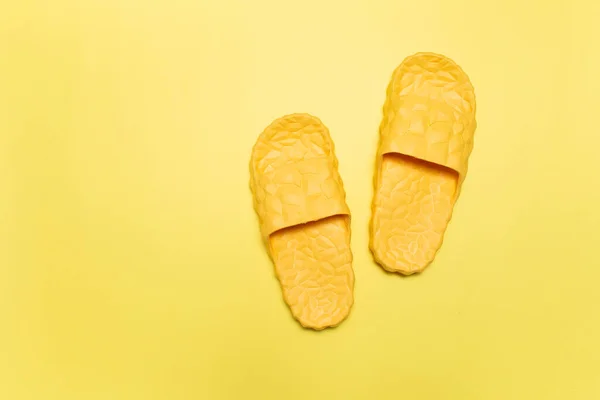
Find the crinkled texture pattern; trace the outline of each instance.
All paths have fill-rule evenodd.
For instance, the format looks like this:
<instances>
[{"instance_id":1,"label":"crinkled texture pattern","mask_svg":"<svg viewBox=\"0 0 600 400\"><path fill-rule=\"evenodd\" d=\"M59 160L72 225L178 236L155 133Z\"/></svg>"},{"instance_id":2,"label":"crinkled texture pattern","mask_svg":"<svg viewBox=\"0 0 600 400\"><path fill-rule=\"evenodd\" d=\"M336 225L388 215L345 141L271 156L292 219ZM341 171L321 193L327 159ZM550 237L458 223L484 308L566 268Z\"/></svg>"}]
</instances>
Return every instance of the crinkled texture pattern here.
<instances>
[{"instance_id":1,"label":"crinkled texture pattern","mask_svg":"<svg viewBox=\"0 0 600 400\"><path fill-rule=\"evenodd\" d=\"M253 149L251 160L251 188L254 195L254 206L259 218L262 233L275 266L276 274L281 284L284 298L294 316L303 326L319 330L337 325L346 318L353 304L353 293L354 279L350 241L349 211L345 201L345 191L337 169L338 163L334 153L334 147L327 129L318 118L305 114L295 114L280 118L267 127L258 139Z\"/></svg>"},{"instance_id":2,"label":"crinkled texture pattern","mask_svg":"<svg viewBox=\"0 0 600 400\"><path fill-rule=\"evenodd\" d=\"M258 213L261 217L262 234L266 237L279 230L312 221L316 221L334 215L348 214L348 209L341 199L345 198L337 171L330 157L305 159L291 164L286 164L266 173L256 176L255 194Z\"/></svg>"},{"instance_id":3,"label":"crinkled texture pattern","mask_svg":"<svg viewBox=\"0 0 600 400\"><path fill-rule=\"evenodd\" d=\"M451 60L441 55L426 53L418 53L404 60L395 71L388 87L383 119L380 130L379 160L385 153L396 153L410 156L449 168L464 176L468 168L468 160L473 147L473 139L476 126L475 113L475 97L473 88L469 79L462 69Z\"/></svg>"},{"instance_id":4,"label":"crinkled texture pattern","mask_svg":"<svg viewBox=\"0 0 600 400\"><path fill-rule=\"evenodd\" d=\"M452 203L456 186L456 174L452 171L396 155L386 155L381 165L381 175L374 201L371 237L371 248L378 263L386 270L410 274L422 271L434 258L437 251L441 246L444 234L452 212Z\"/></svg>"},{"instance_id":5,"label":"crinkled texture pattern","mask_svg":"<svg viewBox=\"0 0 600 400\"><path fill-rule=\"evenodd\" d=\"M404 60L394 72L388 87L383 119L380 128L380 139L377 158L371 228L371 250L377 262L386 270L410 274L421 271L433 261L436 253L441 246L446 228L451 218L453 207L468 169L468 160L473 147L473 137L476 126L474 90L466 74L452 60L440 55L428 53L418 53Z\"/></svg>"}]
</instances>

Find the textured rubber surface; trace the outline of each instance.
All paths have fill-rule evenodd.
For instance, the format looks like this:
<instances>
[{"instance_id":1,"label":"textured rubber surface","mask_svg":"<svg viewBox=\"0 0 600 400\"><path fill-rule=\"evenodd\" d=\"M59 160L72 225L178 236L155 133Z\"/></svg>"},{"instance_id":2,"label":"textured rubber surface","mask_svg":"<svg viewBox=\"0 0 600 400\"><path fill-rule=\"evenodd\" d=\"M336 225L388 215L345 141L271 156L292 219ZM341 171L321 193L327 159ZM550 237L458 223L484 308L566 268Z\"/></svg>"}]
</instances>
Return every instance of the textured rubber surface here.
<instances>
[{"instance_id":1,"label":"textured rubber surface","mask_svg":"<svg viewBox=\"0 0 600 400\"><path fill-rule=\"evenodd\" d=\"M337 168L338 163L334 153L334 146L327 129L318 118L305 114L293 114L275 120L259 137L253 149L251 160L251 189L254 195L254 206L259 218L262 233L275 266L276 273L281 285L284 299L290 308L293 316L305 327L319 330L338 325L347 317L353 304L354 277L350 244L350 214L345 201L345 192Z\"/></svg>"},{"instance_id":2,"label":"textured rubber surface","mask_svg":"<svg viewBox=\"0 0 600 400\"><path fill-rule=\"evenodd\" d=\"M376 260L385 270L407 274L419 273L430 264L441 246L446 229L468 168L468 159L473 147L473 138L476 127L474 90L466 74L451 60L444 56L431 53L418 53L405 59L394 72L388 87L383 119L381 126L375 178L375 190L372 209L370 249Z\"/></svg>"}]
</instances>

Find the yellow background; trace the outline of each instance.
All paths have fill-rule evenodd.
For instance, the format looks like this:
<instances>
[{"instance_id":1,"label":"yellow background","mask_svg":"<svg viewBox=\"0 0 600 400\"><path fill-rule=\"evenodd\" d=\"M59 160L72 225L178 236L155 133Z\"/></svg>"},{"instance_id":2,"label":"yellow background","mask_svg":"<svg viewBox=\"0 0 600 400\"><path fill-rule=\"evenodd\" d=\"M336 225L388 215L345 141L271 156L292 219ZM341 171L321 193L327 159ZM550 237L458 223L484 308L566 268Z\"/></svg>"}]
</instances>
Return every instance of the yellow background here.
<instances>
[{"instance_id":1,"label":"yellow background","mask_svg":"<svg viewBox=\"0 0 600 400\"><path fill-rule=\"evenodd\" d=\"M322 1L92 0L1 1L0 12L0 399L317 399L595 399L600 398L600 193L598 153L600 104L598 2L541 1ZM418 51L436 51L452 58L468 72L477 93L479 126L469 172L442 250L434 263L420 276L405 278L385 273L373 263L367 247L373 169L378 127L388 78L404 57ZM320 117L331 130L352 215L356 302L349 319L336 329L318 333L302 330L290 316L260 237L248 187L250 150L261 130L278 116L304 111Z\"/></svg>"}]
</instances>

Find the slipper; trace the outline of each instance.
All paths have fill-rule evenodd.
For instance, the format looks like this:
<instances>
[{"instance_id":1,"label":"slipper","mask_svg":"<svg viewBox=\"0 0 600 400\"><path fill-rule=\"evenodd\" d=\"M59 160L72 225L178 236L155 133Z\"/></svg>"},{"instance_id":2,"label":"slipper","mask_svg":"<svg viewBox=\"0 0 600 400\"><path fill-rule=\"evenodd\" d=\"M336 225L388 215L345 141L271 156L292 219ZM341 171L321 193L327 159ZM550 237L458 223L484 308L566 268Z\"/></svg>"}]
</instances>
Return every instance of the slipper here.
<instances>
[{"instance_id":1,"label":"slipper","mask_svg":"<svg viewBox=\"0 0 600 400\"><path fill-rule=\"evenodd\" d=\"M346 203L344 187L338 172L338 162L334 152L334 146L327 129L318 118L307 114L292 114L275 120L260 135L252 151L250 167L251 173L250 186L254 196L254 207L259 219L260 227L282 289L284 299L291 310L293 316L303 327L318 330L336 326L347 317L353 304L354 273L352 267L353 256L350 247L350 213Z\"/></svg>"},{"instance_id":2,"label":"slipper","mask_svg":"<svg viewBox=\"0 0 600 400\"><path fill-rule=\"evenodd\" d=\"M395 70L388 88L381 125L375 179L375 191L372 206L370 248L375 260L386 270L407 275L423 271L433 260L441 244L468 169L468 160L473 147L473 138L476 127L475 112L476 108L474 90L468 76L455 62L442 55L430 53L418 53L405 59Z\"/></svg>"}]
</instances>

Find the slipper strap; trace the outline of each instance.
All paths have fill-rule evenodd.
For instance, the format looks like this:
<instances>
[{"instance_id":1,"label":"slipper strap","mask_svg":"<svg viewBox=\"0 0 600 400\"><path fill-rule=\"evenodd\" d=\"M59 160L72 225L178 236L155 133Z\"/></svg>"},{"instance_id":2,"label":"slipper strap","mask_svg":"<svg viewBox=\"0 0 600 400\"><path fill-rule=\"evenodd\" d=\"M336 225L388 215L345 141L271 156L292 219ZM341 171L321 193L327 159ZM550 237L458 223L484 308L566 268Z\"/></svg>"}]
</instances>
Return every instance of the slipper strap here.
<instances>
[{"instance_id":1,"label":"slipper strap","mask_svg":"<svg viewBox=\"0 0 600 400\"><path fill-rule=\"evenodd\" d=\"M398 112L392 114L382 127L381 132L380 156L391 153L401 154L449 168L457 172L461 179L465 176L468 168L468 159L473 147L473 120L468 120L444 102L427 99L414 95L405 97L398 101Z\"/></svg>"},{"instance_id":2,"label":"slipper strap","mask_svg":"<svg viewBox=\"0 0 600 400\"><path fill-rule=\"evenodd\" d=\"M262 174L258 178L255 195L257 208L262 234L266 237L279 230L336 215L350 215L349 210L345 201L345 191L334 160L330 156L321 158L314 158L288 164Z\"/></svg>"}]
</instances>

